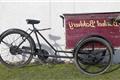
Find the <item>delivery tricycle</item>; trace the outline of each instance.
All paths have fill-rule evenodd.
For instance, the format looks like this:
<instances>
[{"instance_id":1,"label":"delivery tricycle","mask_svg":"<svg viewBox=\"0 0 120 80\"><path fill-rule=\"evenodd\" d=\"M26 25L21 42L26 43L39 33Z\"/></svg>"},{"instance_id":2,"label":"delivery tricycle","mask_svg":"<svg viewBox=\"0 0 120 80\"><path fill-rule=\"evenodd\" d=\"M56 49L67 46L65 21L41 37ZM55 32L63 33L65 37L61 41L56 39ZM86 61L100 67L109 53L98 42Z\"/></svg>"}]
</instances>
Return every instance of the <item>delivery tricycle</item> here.
<instances>
[{"instance_id":1,"label":"delivery tricycle","mask_svg":"<svg viewBox=\"0 0 120 80\"><path fill-rule=\"evenodd\" d=\"M1 63L8 67L22 67L28 64L32 60L33 56L38 56L38 57L41 61L45 61L46 60L50 57L61 58L70 58L74 59L74 62L77 68L82 72L88 75L92 75L92 76L101 74L105 72L110 66L111 65L114 52L114 48L112 47L119 48L120 44L120 27L118 17L120 14L119 12L109 12L105 13L96 13L68 14L64 14L61 16L60 16L63 20L64 28L65 26L66 42L66 49L70 49L72 51L68 51L56 50L52 44L41 34L41 31L48 30L52 28L38 29L35 26L35 24L39 24L41 22L38 20L30 19L26 19L27 23L32 25L32 28L27 29L30 31L29 33L23 30L19 29L9 29L3 32L0 36L0 59ZM41 41L39 37L41 37L50 47L54 52L54 55L49 53L46 49L41 48L42 46L40 41ZM71 56L67 56L55 55L59 52L64 53L70 53L73 55ZM38 47L36 46L35 39L30 35L33 33L35 35Z\"/></svg>"}]
</instances>

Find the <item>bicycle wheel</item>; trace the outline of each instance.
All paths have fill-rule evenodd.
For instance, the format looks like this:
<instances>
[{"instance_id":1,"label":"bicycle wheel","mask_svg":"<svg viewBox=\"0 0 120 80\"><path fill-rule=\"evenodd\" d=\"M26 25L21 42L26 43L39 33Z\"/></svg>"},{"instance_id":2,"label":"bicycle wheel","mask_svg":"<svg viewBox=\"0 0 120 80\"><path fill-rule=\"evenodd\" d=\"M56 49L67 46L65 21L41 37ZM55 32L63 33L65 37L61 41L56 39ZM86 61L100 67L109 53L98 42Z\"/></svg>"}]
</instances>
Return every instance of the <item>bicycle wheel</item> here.
<instances>
[{"instance_id":1,"label":"bicycle wheel","mask_svg":"<svg viewBox=\"0 0 120 80\"><path fill-rule=\"evenodd\" d=\"M80 43L79 44L76 50L75 49L75 53L74 57L75 63L79 70L84 73L88 75L92 75L92 76L101 74L105 72L110 66L112 61L113 50L109 43L105 40L101 38L97 37L92 37L88 38L84 40Z\"/></svg>"},{"instance_id":2,"label":"bicycle wheel","mask_svg":"<svg viewBox=\"0 0 120 80\"><path fill-rule=\"evenodd\" d=\"M8 67L22 67L29 63L32 59L33 58L33 54L34 46L33 39L25 32L21 30L17 29L10 29L6 31L2 34L1 33L0 42L0 59L1 63ZM25 47L29 47L29 50L23 48Z\"/></svg>"}]
</instances>

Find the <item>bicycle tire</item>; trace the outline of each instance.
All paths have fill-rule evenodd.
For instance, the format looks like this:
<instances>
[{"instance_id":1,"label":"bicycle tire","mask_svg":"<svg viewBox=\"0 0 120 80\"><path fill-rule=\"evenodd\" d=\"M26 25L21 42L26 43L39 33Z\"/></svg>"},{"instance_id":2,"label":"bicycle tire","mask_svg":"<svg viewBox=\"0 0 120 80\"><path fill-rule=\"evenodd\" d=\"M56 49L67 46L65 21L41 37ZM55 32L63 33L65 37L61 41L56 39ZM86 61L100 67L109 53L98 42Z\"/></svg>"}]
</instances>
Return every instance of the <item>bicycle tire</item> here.
<instances>
[{"instance_id":1,"label":"bicycle tire","mask_svg":"<svg viewBox=\"0 0 120 80\"><path fill-rule=\"evenodd\" d=\"M32 61L35 45L35 44L33 40L29 34L22 30L18 29L10 29L4 32L0 35L1 36L0 39L0 43L1 47L0 48L7 47L5 48L9 50L5 50L8 51L9 57L7 55L5 58L4 54L5 56L5 53L7 54L7 52L5 52L2 53L2 49L1 48L0 56L0 60L2 64L9 68L18 67L22 67L30 63L31 59ZM30 48L30 50L28 50L32 53L30 54L26 54L23 52L20 53L19 51L18 53L16 49L16 52L14 52L16 48L11 48L12 46L15 47L20 44L16 42L19 42L20 40L22 41L23 39L23 37L25 41L20 45L21 48L17 49L20 51L22 51L22 48L24 45L27 46L27 44ZM18 40L16 39L12 39L13 38L11 37L17 38L18 38ZM18 61L19 60L16 59L19 57L19 59L22 59ZM10 60L13 59L14 57L15 61ZM10 39L8 40L7 41L8 36ZM7 57L11 59L7 60ZM17 36L18 34L19 36L19 37ZM26 41L25 39L26 37ZM11 41L14 40L13 41L13 42ZM9 43L11 42L13 43ZM15 36L16 34L16 37Z\"/></svg>"},{"instance_id":2,"label":"bicycle tire","mask_svg":"<svg viewBox=\"0 0 120 80\"><path fill-rule=\"evenodd\" d=\"M79 70L85 74L92 76L99 75L105 72L106 70L107 72L107 70L110 66L112 62L113 54L113 50L110 44L105 40L101 38L97 37L90 37L88 38L84 39L86 40L81 41L81 43L79 43L77 48L76 49L74 54L74 58L75 64ZM93 72L93 69L90 73L90 71L88 71L81 66L85 65L86 66L87 65L91 67L91 66L95 66L96 68L97 65L101 65L100 64L103 65L105 65L105 64L101 64L102 63L103 58L102 60L101 58L101 63L100 62L100 60L98 63L94 64L86 64L82 62L84 61L80 61L79 57L80 58L79 56L80 54L79 50L80 51L83 47L83 46L91 42L98 42L104 45L104 47L105 45L108 52L109 58L108 62L105 67L99 71ZM89 54L88 54L86 55L91 55ZM82 53L81 55L83 55ZM88 61L90 61L89 59ZM92 62L92 59L91 60Z\"/></svg>"}]
</instances>

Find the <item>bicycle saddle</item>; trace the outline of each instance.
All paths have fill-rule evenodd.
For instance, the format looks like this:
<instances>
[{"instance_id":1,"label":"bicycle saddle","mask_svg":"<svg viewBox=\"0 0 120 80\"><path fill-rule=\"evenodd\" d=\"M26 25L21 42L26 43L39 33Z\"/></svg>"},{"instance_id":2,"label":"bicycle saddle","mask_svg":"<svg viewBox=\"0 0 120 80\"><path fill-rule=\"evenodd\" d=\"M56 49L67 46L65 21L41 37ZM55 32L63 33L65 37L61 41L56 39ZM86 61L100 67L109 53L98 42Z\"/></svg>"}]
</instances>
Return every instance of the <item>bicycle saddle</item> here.
<instances>
[{"instance_id":1,"label":"bicycle saddle","mask_svg":"<svg viewBox=\"0 0 120 80\"><path fill-rule=\"evenodd\" d=\"M36 20L30 19L26 19L28 25L29 24L36 24L40 23L40 20Z\"/></svg>"}]
</instances>

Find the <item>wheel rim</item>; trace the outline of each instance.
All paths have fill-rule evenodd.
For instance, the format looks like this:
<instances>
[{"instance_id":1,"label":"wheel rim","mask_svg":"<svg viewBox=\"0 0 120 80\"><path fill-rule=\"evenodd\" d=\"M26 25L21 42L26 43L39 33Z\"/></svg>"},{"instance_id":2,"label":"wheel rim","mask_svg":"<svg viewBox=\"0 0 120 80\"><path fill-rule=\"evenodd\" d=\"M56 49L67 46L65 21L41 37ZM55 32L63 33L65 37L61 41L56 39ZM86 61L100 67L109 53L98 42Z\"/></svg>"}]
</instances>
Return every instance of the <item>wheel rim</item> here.
<instances>
[{"instance_id":1,"label":"wheel rim","mask_svg":"<svg viewBox=\"0 0 120 80\"><path fill-rule=\"evenodd\" d=\"M10 52L12 51L10 51L12 46L16 46L16 48L19 44L20 43L24 40L23 39L25 39L25 36L22 35L18 33L13 33L9 34L2 38L0 46L0 56L2 60L3 62L4 60L4 64L11 66L20 66L26 63L27 61L27 59L28 61L31 56L31 54L26 54L23 52L20 53L16 52L14 54ZM23 50L22 49L23 46L27 46L30 47L30 43L28 39L25 40L25 42L21 45L20 45L19 49ZM31 52L31 50L28 51Z\"/></svg>"},{"instance_id":2,"label":"wheel rim","mask_svg":"<svg viewBox=\"0 0 120 80\"><path fill-rule=\"evenodd\" d=\"M84 72L88 74L96 74L101 73L108 67L111 62L111 55L109 50L107 46L102 43L98 40L99 41L94 41L92 40L88 42L83 44L78 50L77 52L80 52L75 56L77 56L76 59L76 61L80 69Z\"/></svg>"}]
</instances>

